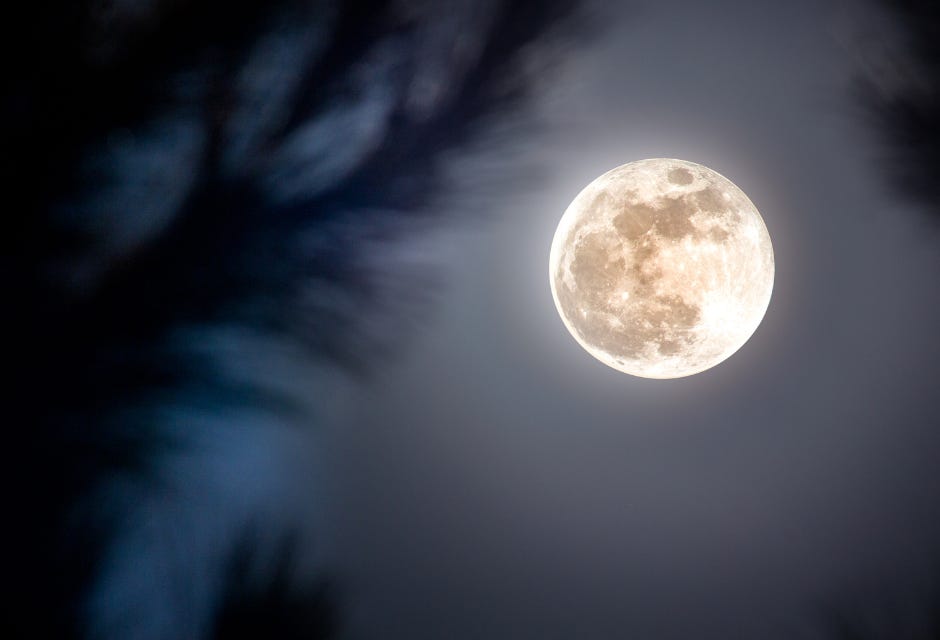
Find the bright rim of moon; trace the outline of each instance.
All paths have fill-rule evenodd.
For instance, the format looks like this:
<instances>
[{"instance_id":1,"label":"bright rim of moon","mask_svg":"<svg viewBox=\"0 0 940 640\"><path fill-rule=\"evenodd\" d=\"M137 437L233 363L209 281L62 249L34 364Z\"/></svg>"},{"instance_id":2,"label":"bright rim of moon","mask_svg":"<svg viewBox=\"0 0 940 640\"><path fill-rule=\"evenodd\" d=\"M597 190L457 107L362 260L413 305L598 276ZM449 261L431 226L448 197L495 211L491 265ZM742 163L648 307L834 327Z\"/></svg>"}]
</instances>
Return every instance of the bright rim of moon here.
<instances>
[{"instance_id":1,"label":"bright rim of moon","mask_svg":"<svg viewBox=\"0 0 940 640\"><path fill-rule=\"evenodd\" d=\"M774 257L770 236L756 207L733 182L705 166L677 159L646 159L622 165L600 176L583 189L566 210L555 233L550 255L550 284L556 306L568 331L589 353L610 367L631 375L659 379L685 377L708 369L730 357L750 338L762 320L770 300L774 276Z\"/></svg>"}]
</instances>

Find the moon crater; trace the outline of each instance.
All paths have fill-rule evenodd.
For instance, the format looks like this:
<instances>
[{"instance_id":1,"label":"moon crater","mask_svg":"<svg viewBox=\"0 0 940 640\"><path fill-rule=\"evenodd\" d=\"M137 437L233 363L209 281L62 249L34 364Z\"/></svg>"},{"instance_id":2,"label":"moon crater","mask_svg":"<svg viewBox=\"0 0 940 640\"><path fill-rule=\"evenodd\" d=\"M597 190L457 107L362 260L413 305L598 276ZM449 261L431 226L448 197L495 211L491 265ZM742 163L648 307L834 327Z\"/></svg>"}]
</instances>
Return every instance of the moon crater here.
<instances>
[{"instance_id":1,"label":"moon crater","mask_svg":"<svg viewBox=\"0 0 940 640\"><path fill-rule=\"evenodd\" d=\"M771 241L761 216L746 195L730 181L707 167L682 160L652 159L625 164L599 177L580 193L566 211L555 234L550 258L550 283L557 308L570 333L590 353L608 365L629 374L653 378L673 378L694 374L718 364L739 349L759 325L769 302L773 281L774 265Z\"/></svg>"}]
</instances>

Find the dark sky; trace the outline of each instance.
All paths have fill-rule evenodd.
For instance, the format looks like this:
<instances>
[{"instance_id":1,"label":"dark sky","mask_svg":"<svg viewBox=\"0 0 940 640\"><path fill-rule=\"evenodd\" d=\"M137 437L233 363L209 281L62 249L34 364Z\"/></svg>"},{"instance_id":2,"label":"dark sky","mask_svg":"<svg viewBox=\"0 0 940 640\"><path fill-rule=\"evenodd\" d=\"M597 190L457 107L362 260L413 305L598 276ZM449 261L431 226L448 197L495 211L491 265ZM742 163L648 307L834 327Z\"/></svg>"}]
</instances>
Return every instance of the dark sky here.
<instances>
[{"instance_id":1,"label":"dark sky","mask_svg":"<svg viewBox=\"0 0 940 640\"><path fill-rule=\"evenodd\" d=\"M4 101L11 195L28 202L5 237L11 383L4 468L13 476L7 592L25 637L85 637L97 640L292 637L271 629L319 628L335 605L342 640L861 640L899 639L933 606L940 638L940 400L940 250L931 166L938 167L937 80L906 58L916 31L932 46L939 22L902 31L883 0L646 0L593 3L594 21L568 23L568 1L397 0L245 2L84 2L54 15L22 2L12 22L48 45L9 57L11 100ZM577 346L557 314L547 280L550 243L562 213L585 184L618 165L650 157L675 157L703 164L732 179L759 208L774 243L777 279L765 320L741 350L712 370L678 380L643 380L609 369ZM827 619L886 618L881 635L826 634ZM905 194L899 174L917 187Z\"/></svg>"},{"instance_id":2,"label":"dark sky","mask_svg":"<svg viewBox=\"0 0 940 640\"><path fill-rule=\"evenodd\" d=\"M934 480L940 444L937 386L940 374L938 239L920 211L888 190L880 138L853 90L893 35L888 22L864 3L665 0L641 3L604 21L609 27L582 49L573 49L535 97L533 118L543 131L511 158L478 155L454 164L453 173L464 192L439 206L477 207L482 189L490 220L422 239L412 250L415 259L443 260L446 277L436 306L396 359L381 366L366 386L349 390L336 420L354 423L325 434L325 561L338 576L349 637L430 639L627 638L813 638L820 611L877 592L876 600L909 602L927 573L940 529L940 486ZM775 245L776 279L770 306L761 327L738 353L712 370L682 380L658 381L628 377L595 361L571 339L554 309L547 277L549 244L561 214L583 185L614 166L646 157L677 157L705 164L732 179L758 205ZM536 167L542 179L488 188L489 177L512 163Z\"/></svg>"}]
</instances>

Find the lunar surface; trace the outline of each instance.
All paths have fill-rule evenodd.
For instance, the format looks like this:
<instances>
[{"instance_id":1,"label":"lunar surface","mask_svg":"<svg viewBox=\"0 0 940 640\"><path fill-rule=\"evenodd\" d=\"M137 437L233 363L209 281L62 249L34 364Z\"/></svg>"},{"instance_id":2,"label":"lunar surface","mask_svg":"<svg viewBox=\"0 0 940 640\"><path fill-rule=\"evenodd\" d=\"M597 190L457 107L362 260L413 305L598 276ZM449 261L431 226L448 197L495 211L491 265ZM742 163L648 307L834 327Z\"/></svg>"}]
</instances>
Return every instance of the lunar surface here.
<instances>
[{"instance_id":1,"label":"lunar surface","mask_svg":"<svg viewBox=\"0 0 940 640\"><path fill-rule=\"evenodd\" d=\"M597 178L579 193L562 217L554 237L550 259L550 282L555 304L569 332L591 354L614 369L636 376L661 379L688 376L708 369L727 359L751 337L763 318L771 296L774 274L774 258L770 237L758 210L743 192L725 177L700 164L674 159L648 159L622 165Z\"/></svg>"}]
</instances>

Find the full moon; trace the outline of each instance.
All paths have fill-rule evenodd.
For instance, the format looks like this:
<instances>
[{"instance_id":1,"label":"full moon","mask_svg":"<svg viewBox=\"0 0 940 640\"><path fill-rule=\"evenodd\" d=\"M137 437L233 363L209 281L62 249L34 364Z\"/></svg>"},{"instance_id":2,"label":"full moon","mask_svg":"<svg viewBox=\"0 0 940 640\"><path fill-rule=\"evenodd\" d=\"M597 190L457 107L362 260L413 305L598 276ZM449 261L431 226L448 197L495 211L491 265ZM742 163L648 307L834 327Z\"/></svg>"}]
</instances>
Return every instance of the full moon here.
<instances>
[{"instance_id":1,"label":"full moon","mask_svg":"<svg viewBox=\"0 0 940 640\"><path fill-rule=\"evenodd\" d=\"M595 358L615 369L635 376L660 379L677 378L699 373L721 363L743 346L760 324L770 301L774 276L774 257L770 237L761 215L747 196L728 179L705 166L680 159L645 159L620 166L595 179L581 191L563 214L552 243L549 268L551 289L560 317L576 341Z\"/></svg>"}]
</instances>

